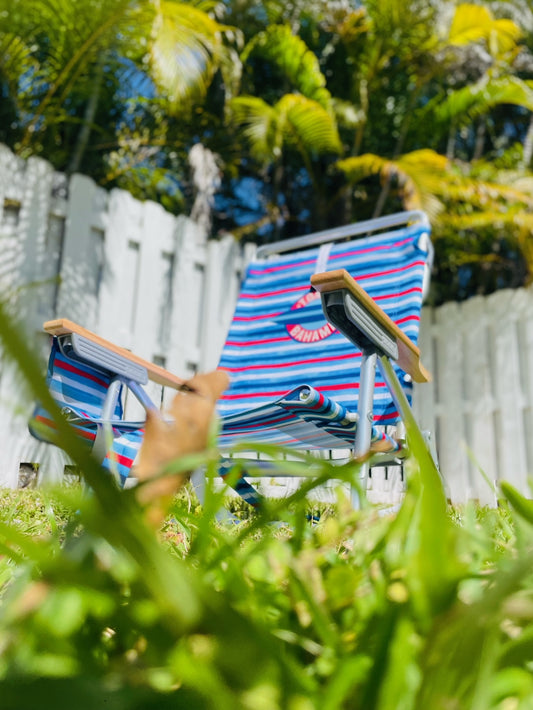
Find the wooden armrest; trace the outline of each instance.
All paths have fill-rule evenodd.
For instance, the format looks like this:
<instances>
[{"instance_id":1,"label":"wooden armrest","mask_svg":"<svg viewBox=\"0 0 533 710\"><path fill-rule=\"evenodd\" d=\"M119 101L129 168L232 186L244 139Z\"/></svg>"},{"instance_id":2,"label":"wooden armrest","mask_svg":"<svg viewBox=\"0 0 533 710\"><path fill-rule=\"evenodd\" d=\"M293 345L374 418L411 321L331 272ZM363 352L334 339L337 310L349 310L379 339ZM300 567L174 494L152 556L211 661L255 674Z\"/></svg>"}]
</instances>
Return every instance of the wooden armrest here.
<instances>
[{"instance_id":1,"label":"wooden armrest","mask_svg":"<svg viewBox=\"0 0 533 710\"><path fill-rule=\"evenodd\" d=\"M179 389L185 381L172 373L157 365L135 355L129 351L110 342L86 329L67 319L58 319L45 322L43 325L45 331L54 336L68 335L74 333L79 335L117 354L146 369L149 379L160 385Z\"/></svg>"},{"instance_id":2,"label":"wooden armrest","mask_svg":"<svg viewBox=\"0 0 533 710\"><path fill-rule=\"evenodd\" d=\"M336 291L348 291L375 320L379 323L396 342L398 353L397 361L400 367L411 376L415 382L427 382L431 380L431 375L424 367L420 361L420 353L419 349L376 303L348 272L342 269L314 274L311 278L312 286L320 293L328 293Z\"/></svg>"}]
</instances>

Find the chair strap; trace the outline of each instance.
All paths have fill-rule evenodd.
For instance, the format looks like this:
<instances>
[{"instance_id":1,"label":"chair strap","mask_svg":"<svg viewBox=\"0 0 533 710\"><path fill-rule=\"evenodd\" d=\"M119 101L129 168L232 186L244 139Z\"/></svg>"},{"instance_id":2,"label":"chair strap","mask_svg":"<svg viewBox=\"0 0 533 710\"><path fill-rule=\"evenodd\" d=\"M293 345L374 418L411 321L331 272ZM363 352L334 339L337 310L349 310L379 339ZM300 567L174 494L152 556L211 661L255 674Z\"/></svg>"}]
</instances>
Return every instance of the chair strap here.
<instances>
[{"instance_id":1,"label":"chair strap","mask_svg":"<svg viewBox=\"0 0 533 710\"><path fill-rule=\"evenodd\" d=\"M329 258L330 253L333 243L330 242L322 245L319 247L315 268L315 273L320 273L327 270L327 265Z\"/></svg>"}]
</instances>

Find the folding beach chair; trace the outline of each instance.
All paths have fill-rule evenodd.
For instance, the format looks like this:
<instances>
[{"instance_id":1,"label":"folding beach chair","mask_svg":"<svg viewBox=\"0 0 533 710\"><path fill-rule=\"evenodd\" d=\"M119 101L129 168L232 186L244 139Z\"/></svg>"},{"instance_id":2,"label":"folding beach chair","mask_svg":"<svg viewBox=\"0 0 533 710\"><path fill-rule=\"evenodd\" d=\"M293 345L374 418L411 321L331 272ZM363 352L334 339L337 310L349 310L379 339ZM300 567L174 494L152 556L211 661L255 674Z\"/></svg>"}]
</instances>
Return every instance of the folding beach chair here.
<instances>
[{"instance_id":1,"label":"folding beach chair","mask_svg":"<svg viewBox=\"0 0 533 710\"><path fill-rule=\"evenodd\" d=\"M406 448L382 429L408 415L413 381L426 381L429 375L422 367L416 346L423 295L428 282L432 258L429 222L422 212L406 212L261 247L248 269L219 365L230 373L231 385L218 404L221 419L220 448L224 451L241 442L266 442L306 450L352 449L355 456L365 456L371 449L395 461L403 456ZM44 326L54 337L48 372L49 387L79 433L98 451L104 466L116 471L123 482L128 476L143 438L143 422L124 422L121 398L124 390L129 388L145 408L156 408L142 387L151 378L166 386L179 387L182 380L67 321L52 321ZM30 429L36 437L47 439L47 427L54 427L47 414L38 406ZM234 487L249 502L256 505L260 498L244 478ZM220 470L223 476L231 464L223 460Z\"/></svg>"}]
</instances>

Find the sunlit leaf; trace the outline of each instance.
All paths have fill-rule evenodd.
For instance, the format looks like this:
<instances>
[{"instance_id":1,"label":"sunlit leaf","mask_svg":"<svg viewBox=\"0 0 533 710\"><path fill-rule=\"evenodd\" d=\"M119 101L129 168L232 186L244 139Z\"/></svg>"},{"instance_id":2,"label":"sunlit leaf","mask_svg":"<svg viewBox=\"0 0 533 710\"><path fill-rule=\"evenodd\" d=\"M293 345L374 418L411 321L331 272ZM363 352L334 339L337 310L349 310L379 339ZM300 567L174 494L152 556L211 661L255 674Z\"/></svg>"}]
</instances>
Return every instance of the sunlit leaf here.
<instances>
[{"instance_id":1,"label":"sunlit leaf","mask_svg":"<svg viewBox=\"0 0 533 710\"><path fill-rule=\"evenodd\" d=\"M308 49L301 37L295 35L290 27L286 25L272 25L253 38L241 54L241 59L245 64L251 56L258 55L276 65L290 83L291 90L297 90L304 96L315 101L329 112L331 108L331 96L326 87L326 80L320 69L319 63L315 54Z\"/></svg>"}]
</instances>

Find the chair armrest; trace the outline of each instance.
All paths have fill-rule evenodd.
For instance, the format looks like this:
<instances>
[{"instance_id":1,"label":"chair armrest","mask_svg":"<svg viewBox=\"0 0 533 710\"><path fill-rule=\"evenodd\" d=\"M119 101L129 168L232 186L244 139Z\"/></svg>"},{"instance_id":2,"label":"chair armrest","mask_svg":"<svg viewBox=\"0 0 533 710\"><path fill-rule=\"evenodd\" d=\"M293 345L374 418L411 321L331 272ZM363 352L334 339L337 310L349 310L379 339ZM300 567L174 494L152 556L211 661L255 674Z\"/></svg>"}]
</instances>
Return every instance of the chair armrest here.
<instances>
[{"instance_id":1,"label":"chair armrest","mask_svg":"<svg viewBox=\"0 0 533 710\"><path fill-rule=\"evenodd\" d=\"M179 389L184 381L172 373L157 365L135 355L127 350L112 343L86 329L67 319L58 319L45 322L42 329L55 337L76 334L113 353L141 367L146 369L149 379L163 386Z\"/></svg>"},{"instance_id":2,"label":"chair armrest","mask_svg":"<svg viewBox=\"0 0 533 710\"><path fill-rule=\"evenodd\" d=\"M311 284L321 295L326 317L353 342L357 344L371 343L379 352L397 361L399 366L417 382L427 382L431 380L431 375L421 364L419 349L376 303L345 269L314 274L311 278ZM343 312L339 319L337 306L342 306ZM335 294L338 298L328 299L327 294Z\"/></svg>"}]
</instances>

